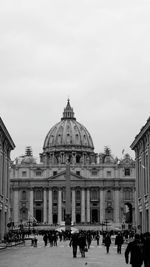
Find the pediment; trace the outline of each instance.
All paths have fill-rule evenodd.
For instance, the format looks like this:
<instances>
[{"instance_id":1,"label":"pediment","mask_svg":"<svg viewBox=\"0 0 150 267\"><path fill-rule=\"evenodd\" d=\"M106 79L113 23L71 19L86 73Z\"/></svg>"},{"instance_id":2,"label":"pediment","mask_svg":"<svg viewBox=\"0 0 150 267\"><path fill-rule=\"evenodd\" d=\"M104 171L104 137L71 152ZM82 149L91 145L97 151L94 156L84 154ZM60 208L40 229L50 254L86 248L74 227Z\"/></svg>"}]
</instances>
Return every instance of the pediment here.
<instances>
[{"instance_id":1,"label":"pediment","mask_svg":"<svg viewBox=\"0 0 150 267\"><path fill-rule=\"evenodd\" d=\"M66 179L66 172L63 172L59 173L56 175L49 177L48 180L53 180L57 181L57 180L61 181L65 181ZM71 172L70 175L70 180L73 181L85 180L87 178L81 177L83 176L76 175L76 174Z\"/></svg>"}]
</instances>

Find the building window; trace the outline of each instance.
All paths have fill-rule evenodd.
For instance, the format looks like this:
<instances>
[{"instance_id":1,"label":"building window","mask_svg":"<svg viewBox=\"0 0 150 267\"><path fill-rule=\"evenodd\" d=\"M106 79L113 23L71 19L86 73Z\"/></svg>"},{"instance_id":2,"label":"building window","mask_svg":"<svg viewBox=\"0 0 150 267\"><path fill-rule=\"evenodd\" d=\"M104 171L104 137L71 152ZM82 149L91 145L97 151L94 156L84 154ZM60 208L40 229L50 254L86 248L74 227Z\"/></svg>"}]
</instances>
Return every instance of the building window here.
<instances>
[{"instance_id":1,"label":"building window","mask_svg":"<svg viewBox=\"0 0 150 267\"><path fill-rule=\"evenodd\" d=\"M125 168L124 170L125 176L130 176L130 168Z\"/></svg>"},{"instance_id":2,"label":"building window","mask_svg":"<svg viewBox=\"0 0 150 267\"><path fill-rule=\"evenodd\" d=\"M111 177L111 171L107 171L107 177Z\"/></svg>"},{"instance_id":3,"label":"building window","mask_svg":"<svg viewBox=\"0 0 150 267\"><path fill-rule=\"evenodd\" d=\"M76 174L80 176L80 171L76 171Z\"/></svg>"},{"instance_id":4,"label":"building window","mask_svg":"<svg viewBox=\"0 0 150 267\"><path fill-rule=\"evenodd\" d=\"M130 190L126 190L125 193L125 200L130 200L131 199L131 195Z\"/></svg>"},{"instance_id":5,"label":"building window","mask_svg":"<svg viewBox=\"0 0 150 267\"><path fill-rule=\"evenodd\" d=\"M98 201L98 190L96 189L92 189L91 192L91 201Z\"/></svg>"},{"instance_id":6,"label":"building window","mask_svg":"<svg viewBox=\"0 0 150 267\"><path fill-rule=\"evenodd\" d=\"M42 191L40 190L36 190L35 193L35 200L42 200Z\"/></svg>"},{"instance_id":7,"label":"building window","mask_svg":"<svg viewBox=\"0 0 150 267\"><path fill-rule=\"evenodd\" d=\"M112 195L111 190L108 190L106 195L106 199L109 200L113 199L112 198Z\"/></svg>"},{"instance_id":8,"label":"building window","mask_svg":"<svg viewBox=\"0 0 150 267\"><path fill-rule=\"evenodd\" d=\"M53 176L57 175L57 171L53 171Z\"/></svg>"},{"instance_id":9,"label":"building window","mask_svg":"<svg viewBox=\"0 0 150 267\"><path fill-rule=\"evenodd\" d=\"M96 169L92 169L94 170L91 170L91 174L94 176L98 174L96 173L98 173Z\"/></svg>"},{"instance_id":10,"label":"building window","mask_svg":"<svg viewBox=\"0 0 150 267\"><path fill-rule=\"evenodd\" d=\"M77 190L76 193L76 201L80 201L81 199L81 194L80 190Z\"/></svg>"},{"instance_id":11,"label":"building window","mask_svg":"<svg viewBox=\"0 0 150 267\"><path fill-rule=\"evenodd\" d=\"M26 171L22 171L22 177L26 177L27 176L27 172Z\"/></svg>"},{"instance_id":12,"label":"building window","mask_svg":"<svg viewBox=\"0 0 150 267\"><path fill-rule=\"evenodd\" d=\"M41 176L42 172L41 174L41 171L36 171L36 176Z\"/></svg>"},{"instance_id":13,"label":"building window","mask_svg":"<svg viewBox=\"0 0 150 267\"><path fill-rule=\"evenodd\" d=\"M56 201L57 203L58 196L58 192L59 191L55 190L53 192L53 201Z\"/></svg>"},{"instance_id":14,"label":"building window","mask_svg":"<svg viewBox=\"0 0 150 267\"><path fill-rule=\"evenodd\" d=\"M26 200L26 191L22 191L22 200Z\"/></svg>"}]
</instances>

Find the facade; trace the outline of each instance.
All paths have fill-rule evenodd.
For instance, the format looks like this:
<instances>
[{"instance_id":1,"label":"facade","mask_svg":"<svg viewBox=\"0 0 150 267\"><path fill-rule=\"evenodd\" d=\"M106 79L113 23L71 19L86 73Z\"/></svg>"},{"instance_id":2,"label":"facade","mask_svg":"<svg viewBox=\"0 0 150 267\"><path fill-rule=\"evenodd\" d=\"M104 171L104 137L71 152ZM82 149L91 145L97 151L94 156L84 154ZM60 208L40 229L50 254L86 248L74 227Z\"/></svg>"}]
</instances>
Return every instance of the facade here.
<instances>
[{"instance_id":1,"label":"facade","mask_svg":"<svg viewBox=\"0 0 150 267\"><path fill-rule=\"evenodd\" d=\"M136 199L137 221L137 227L140 231L145 232L149 231L150 233L150 118L149 118L146 123L141 129L139 133L135 138L135 139L131 145L131 148L135 151L136 165Z\"/></svg>"},{"instance_id":2,"label":"facade","mask_svg":"<svg viewBox=\"0 0 150 267\"><path fill-rule=\"evenodd\" d=\"M10 158L10 151L14 149L15 146L3 122L1 118L0 119L0 241L4 236L4 234L7 230L7 226L9 215L9 176Z\"/></svg>"},{"instance_id":3,"label":"facade","mask_svg":"<svg viewBox=\"0 0 150 267\"><path fill-rule=\"evenodd\" d=\"M40 163L37 163L33 155L30 147L27 148L24 156L17 159L11 169L11 216L16 226L22 221L33 221L35 218L39 223L51 224L61 224L65 221L67 208L66 197L70 200L71 212L71 220L73 224L103 224L107 222L113 227L117 227L126 225L135 225L135 163L127 153L121 161L113 157L109 148L105 147L104 152L98 154L94 152L94 147L91 135L85 127L75 119L73 110L68 99L66 107L64 110L61 120L52 127L44 140L43 151L40 155ZM66 195L67 182L67 167L69 163L70 198Z\"/></svg>"}]
</instances>

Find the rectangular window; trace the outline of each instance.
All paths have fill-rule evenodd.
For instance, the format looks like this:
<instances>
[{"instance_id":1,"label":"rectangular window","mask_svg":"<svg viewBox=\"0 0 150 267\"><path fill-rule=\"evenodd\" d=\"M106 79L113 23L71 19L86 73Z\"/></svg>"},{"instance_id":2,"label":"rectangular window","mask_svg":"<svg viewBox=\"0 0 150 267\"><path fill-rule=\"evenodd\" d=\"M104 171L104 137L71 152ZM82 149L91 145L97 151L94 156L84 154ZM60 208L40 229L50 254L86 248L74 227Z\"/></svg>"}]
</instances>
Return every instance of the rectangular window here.
<instances>
[{"instance_id":1,"label":"rectangular window","mask_svg":"<svg viewBox=\"0 0 150 267\"><path fill-rule=\"evenodd\" d=\"M41 174L41 171L36 171L36 176L41 176L42 172Z\"/></svg>"},{"instance_id":2,"label":"rectangular window","mask_svg":"<svg viewBox=\"0 0 150 267\"><path fill-rule=\"evenodd\" d=\"M26 177L27 176L27 172L26 171L22 171L22 177Z\"/></svg>"},{"instance_id":3,"label":"rectangular window","mask_svg":"<svg viewBox=\"0 0 150 267\"><path fill-rule=\"evenodd\" d=\"M76 171L76 174L80 176L80 171Z\"/></svg>"},{"instance_id":4,"label":"rectangular window","mask_svg":"<svg viewBox=\"0 0 150 267\"><path fill-rule=\"evenodd\" d=\"M93 176L96 176L98 172L96 171L98 170L92 170L91 173Z\"/></svg>"},{"instance_id":5,"label":"rectangular window","mask_svg":"<svg viewBox=\"0 0 150 267\"><path fill-rule=\"evenodd\" d=\"M77 190L76 193L76 201L80 201L81 199L81 194L80 190Z\"/></svg>"},{"instance_id":6,"label":"rectangular window","mask_svg":"<svg viewBox=\"0 0 150 267\"><path fill-rule=\"evenodd\" d=\"M57 171L53 171L53 176L57 175Z\"/></svg>"},{"instance_id":7,"label":"rectangular window","mask_svg":"<svg viewBox=\"0 0 150 267\"><path fill-rule=\"evenodd\" d=\"M125 176L130 176L130 169L129 168L125 168L124 172L125 174Z\"/></svg>"},{"instance_id":8,"label":"rectangular window","mask_svg":"<svg viewBox=\"0 0 150 267\"><path fill-rule=\"evenodd\" d=\"M96 189L92 189L91 192L91 201L98 201L98 190Z\"/></svg>"},{"instance_id":9,"label":"rectangular window","mask_svg":"<svg viewBox=\"0 0 150 267\"><path fill-rule=\"evenodd\" d=\"M107 177L111 177L111 171L107 171Z\"/></svg>"},{"instance_id":10,"label":"rectangular window","mask_svg":"<svg viewBox=\"0 0 150 267\"><path fill-rule=\"evenodd\" d=\"M130 200L131 196L130 190L126 190L125 193L125 200Z\"/></svg>"},{"instance_id":11,"label":"rectangular window","mask_svg":"<svg viewBox=\"0 0 150 267\"><path fill-rule=\"evenodd\" d=\"M39 200L42 201L42 191L39 189L38 188L35 192L35 200Z\"/></svg>"}]
</instances>

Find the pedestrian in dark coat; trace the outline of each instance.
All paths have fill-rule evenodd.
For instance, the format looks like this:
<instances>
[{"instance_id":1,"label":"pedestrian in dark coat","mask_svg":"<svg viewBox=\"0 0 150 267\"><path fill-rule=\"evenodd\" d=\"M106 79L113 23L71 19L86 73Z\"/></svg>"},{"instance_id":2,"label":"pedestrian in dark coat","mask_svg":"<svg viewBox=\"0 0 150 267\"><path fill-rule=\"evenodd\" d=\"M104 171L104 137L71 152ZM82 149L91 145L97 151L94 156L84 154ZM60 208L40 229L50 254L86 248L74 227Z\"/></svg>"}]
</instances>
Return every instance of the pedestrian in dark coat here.
<instances>
[{"instance_id":1,"label":"pedestrian in dark coat","mask_svg":"<svg viewBox=\"0 0 150 267\"><path fill-rule=\"evenodd\" d=\"M121 254L121 249L123 242L124 242L123 237L120 232L119 232L115 239L115 245L117 245L117 253L120 254Z\"/></svg>"},{"instance_id":2,"label":"pedestrian in dark coat","mask_svg":"<svg viewBox=\"0 0 150 267\"><path fill-rule=\"evenodd\" d=\"M128 245L125 251L125 260L128 265L129 261L129 253L130 255L130 263L132 267L141 267L143 263L143 245L140 239L140 236L137 234L135 234L135 236L134 241L131 241Z\"/></svg>"},{"instance_id":3,"label":"pedestrian in dark coat","mask_svg":"<svg viewBox=\"0 0 150 267\"><path fill-rule=\"evenodd\" d=\"M97 246L99 246L99 244L100 236L98 232L96 235Z\"/></svg>"},{"instance_id":4,"label":"pedestrian in dark coat","mask_svg":"<svg viewBox=\"0 0 150 267\"><path fill-rule=\"evenodd\" d=\"M78 237L80 251L81 253L81 257L85 257L85 248L87 247L86 240L86 236L84 232L80 232L79 235L79 239Z\"/></svg>"},{"instance_id":5,"label":"pedestrian in dark coat","mask_svg":"<svg viewBox=\"0 0 150 267\"><path fill-rule=\"evenodd\" d=\"M77 257L77 253L78 241L78 233L75 233L71 235L70 244L69 242L70 248L72 245L73 253L73 258L76 258Z\"/></svg>"},{"instance_id":6,"label":"pedestrian in dark coat","mask_svg":"<svg viewBox=\"0 0 150 267\"><path fill-rule=\"evenodd\" d=\"M48 237L46 232L43 237L43 240L46 247L47 245L47 243Z\"/></svg>"},{"instance_id":7,"label":"pedestrian in dark coat","mask_svg":"<svg viewBox=\"0 0 150 267\"><path fill-rule=\"evenodd\" d=\"M148 231L146 234L145 232L145 237L143 250L144 262L144 266L146 267L150 267L150 234Z\"/></svg>"},{"instance_id":8,"label":"pedestrian in dark coat","mask_svg":"<svg viewBox=\"0 0 150 267\"><path fill-rule=\"evenodd\" d=\"M109 253L109 249L111 244L111 238L109 234L110 233L107 233L104 240L104 243L106 247L106 252Z\"/></svg>"}]
</instances>

